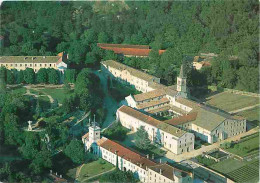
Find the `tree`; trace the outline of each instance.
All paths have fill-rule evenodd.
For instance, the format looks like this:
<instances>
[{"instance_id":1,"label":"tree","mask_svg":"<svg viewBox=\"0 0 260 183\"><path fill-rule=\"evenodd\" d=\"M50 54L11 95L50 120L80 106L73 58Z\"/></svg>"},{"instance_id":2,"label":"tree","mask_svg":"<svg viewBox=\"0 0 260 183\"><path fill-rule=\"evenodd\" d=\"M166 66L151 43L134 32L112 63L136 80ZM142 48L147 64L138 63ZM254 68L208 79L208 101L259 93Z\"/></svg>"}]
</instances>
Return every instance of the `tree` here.
<instances>
[{"instance_id":1,"label":"tree","mask_svg":"<svg viewBox=\"0 0 260 183\"><path fill-rule=\"evenodd\" d=\"M25 71L21 70L18 72L17 81L18 84L23 83L25 82L24 77L24 72Z\"/></svg>"},{"instance_id":2,"label":"tree","mask_svg":"<svg viewBox=\"0 0 260 183\"><path fill-rule=\"evenodd\" d=\"M40 152L36 154L36 155L33 159L29 167L31 168L33 173L36 174L40 174L43 170L43 169L47 168L51 168L52 167L51 154L51 153L45 146Z\"/></svg>"},{"instance_id":3,"label":"tree","mask_svg":"<svg viewBox=\"0 0 260 183\"><path fill-rule=\"evenodd\" d=\"M65 82L71 83L75 83L76 79L76 70L74 69L69 69L65 70L64 76L65 78Z\"/></svg>"},{"instance_id":4,"label":"tree","mask_svg":"<svg viewBox=\"0 0 260 183\"><path fill-rule=\"evenodd\" d=\"M73 162L78 164L83 163L84 159L84 148L82 142L78 140L73 140L68 144L70 145L67 145L64 152L66 156L68 156Z\"/></svg>"},{"instance_id":5,"label":"tree","mask_svg":"<svg viewBox=\"0 0 260 183\"><path fill-rule=\"evenodd\" d=\"M66 92L67 94L71 92L71 86L66 82L65 81L63 88L65 90L65 94Z\"/></svg>"},{"instance_id":6,"label":"tree","mask_svg":"<svg viewBox=\"0 0 260 183\"><path fill-rule=\"evenodd\" d=\"M108 35L104 32L100 32L98 35L98 43L107 43L109 39Z\"/></svg>"},{"instance_id":7,"label":"tree","mask_svg":"<svg viewBox=\"0 0 260 183\"><path fill-rule=\"evenodd\" d=\"M51 84L58 84L59 82L59 76L58 71L52 68L50 69L48 69L48 82Z\"/></svg>"},{"instance_id":8,"label":"tree","mask_svg":"<svg viewBox=\"0 0 260 183\"><path fill-rule=\"evenodd\" d=\"M14 74L11 70L7 70L7 77L6 81L7 79L7 84L14 84L15 83L15 79Z\"/></svg>"},{"instance_id":9,"label":"tree","mask_svg":"<svg viewBox=\"0 0 260 183\"><path fill-rule=\"evenodd\" d=\"M113 124L111 128L107 128L103 133L104 136L110 139L114 140L118 140L123 141L126 137L126 133L127 135L128 130L122 126L120 122L117 122Z\"/></svg>"},{"instance_id":10,"label":"tree","mask_svg":"<svg viewBox=\"0 0 260 183\"><path fill-rule=\"evenodd\" d=\"M138 148L145 150L147 150L151 148L151 140L150 142L149 136L145 129L144 130L144 126L142 126L139 128L138 129L135 136L135 143Z\"/></svg>"},{"instance_id":11,"label":"tree","mask_svg":"<svg viewBox=\"0 0 260 183\"><path fill-rule=\"evenodd\" d=\"M114 182L116 183L125 182L134 183L139 181L135 178L133 173L129 171L125 172L123 171L117 170L113 172L108 174L105 174L101 176L99 181L102 182Z\"/></svg>"},{"instance_id":12,"label":"tree","mask_svg":"<svg viewBox=\"0 0 260 183\"><path fill-rule=\"evenodd\" d=\"M21 147L21 151L24 158L29 159L34 159L39 152L40 148L40 140L39 135L33 132L26 132L25 137L25 142Z\"/></svg>"},{"instance_id":13,"label":"tree","mask_svg":"<svg viewBox=\"0 0 260 183\"><path fill-rule=\"evenodd\" d=\"M24 79L26 83L30 84L34 84L35 82L35 74L32 68L26 68L26 70L24 72Z\"/></svg>"},{"instance_id":14,"label":"tree","mask_svg":"<svg viewBox=\"0 0 260 183\"><path fill-rule=\"evenodd\" d=\"M47 69L43 68L42 68L37 72L36 77L37 83L47 83L48 81L48 76Z\"/></svg>"}]
</instances>

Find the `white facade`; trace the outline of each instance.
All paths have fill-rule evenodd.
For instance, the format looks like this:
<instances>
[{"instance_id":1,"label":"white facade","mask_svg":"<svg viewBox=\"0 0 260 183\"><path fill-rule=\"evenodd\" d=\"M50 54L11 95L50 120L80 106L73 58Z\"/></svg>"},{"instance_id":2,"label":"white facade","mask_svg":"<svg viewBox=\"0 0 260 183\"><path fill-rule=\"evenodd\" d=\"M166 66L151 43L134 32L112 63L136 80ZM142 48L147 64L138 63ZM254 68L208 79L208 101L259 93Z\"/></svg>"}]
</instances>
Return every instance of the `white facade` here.
<instances>
[{"instance_id":1,"label":"white facade","mask_svg":"<svg viewBox=\"0 0 260 183\"><path fill-rule=\"evenodd\" d=\"M194 150L194 142L195 138L193 134L191 133L186 132L185 134L180 137L175 136L169 133L164 131L157 127L147 123L125 113L118 110L117 113L117 118L121 123L123 126L135 132L136 132L142 125L147 132L151 141L159 144L168 149L172 152L176 154L180 154L184 152L188 152Z\"/></svg>"}]
</instances>

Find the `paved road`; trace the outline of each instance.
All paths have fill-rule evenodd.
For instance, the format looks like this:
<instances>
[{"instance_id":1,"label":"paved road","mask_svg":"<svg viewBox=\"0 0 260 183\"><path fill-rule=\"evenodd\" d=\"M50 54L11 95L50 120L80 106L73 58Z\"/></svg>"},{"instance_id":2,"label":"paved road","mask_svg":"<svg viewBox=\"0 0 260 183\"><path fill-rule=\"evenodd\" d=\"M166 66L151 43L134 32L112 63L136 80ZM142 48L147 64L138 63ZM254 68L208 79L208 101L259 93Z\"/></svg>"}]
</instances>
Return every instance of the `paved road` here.
<instances>
[{"instance_id":1,"label":"paved road","mask_svg":"<svg viewBox=\"0 0 260 183\"><path fill-rule=\"evenodd\" d=\"M220 142L217 142L211 145L207 146L205 146L197 150L196 150L189 152L183 153L179 155L174 154L168 150L165 156L166 159L170 159L175 161L176 162L180 162L184 160L191 159L189 158L195 157L202 154L204 152L206 152L214 149L219 147L221 143L225 142L229 142L239 140L241 137L246 136L252 134L256 132L259 132L259 128L255 128L245 133L234 136Z\"/></svg>"},{"instance_id":2,"label":"paved road","mask_svg":"<svg viewBox=\"0 0 260 183\"><path fill-rule=\"evenodd\" d=\"M231 114L234 114L239 112L251 109L256 107L260 105L260 104L256 104L256 105L246 107L232 111L228 112Z\"/></svg>"},{"instance_id":3,"label":"paved road","mask_svg":"<svg viewBox=\"0 0 260 183\"><path fill-rule=\"evenodd\" d=\"M115 121L116 117L116 115L115 115L117 110L120 106L121 105L117 103L116 100L111 97L108 92L107 82L107 78L99 71L94 71L94 75L95 73L99 78L101 82L102 88L105 96L104 98L103 107L107 109L107 115L104 122L103 123L102 128L103 130L108 127L111 123Z\"/></svg>"}]
</instances>

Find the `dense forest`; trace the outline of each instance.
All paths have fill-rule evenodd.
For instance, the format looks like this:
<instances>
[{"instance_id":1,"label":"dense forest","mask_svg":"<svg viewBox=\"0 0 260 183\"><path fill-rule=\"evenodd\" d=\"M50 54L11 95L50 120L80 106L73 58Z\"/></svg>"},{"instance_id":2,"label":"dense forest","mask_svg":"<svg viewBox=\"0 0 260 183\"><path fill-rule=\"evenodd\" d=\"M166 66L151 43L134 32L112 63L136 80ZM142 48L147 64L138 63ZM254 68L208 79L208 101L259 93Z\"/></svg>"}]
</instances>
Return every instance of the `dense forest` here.
<instances>
[{"instance_id":1,"label":"dense forest","mask_svg":"<svg viewBox=\"0 0 260 183\"><path fill-rule=\"evenodd\" d=\"M68 52L70 67L78 69L85 67L98 67L100 60L116 59L134 67L145 70L161 78L166 85L174 84L181 64L186 55L193 56L203 53L214 53L219 55L212 62L212 66L199 71L191 70L189 82L189 86L215 85L254 92L258 92L259 50L258 36L259 16L259 4L257 0L231 1L209 1L193 2L185 1L135 2L131 1L123 2L60 2L3 2L1 6L1 34L4 38L4 44L1 50L1 55L55 55L62 51ZM109 51L100 50L97 46L97 42L104 43L137 44L150 45L153 50L148 58L128 58L123 60ZM165 53L160 56L156 53L158 49L167 49ZM230 56L234 56L236 60L230 60Z\"/></svg>"}]
</instances>

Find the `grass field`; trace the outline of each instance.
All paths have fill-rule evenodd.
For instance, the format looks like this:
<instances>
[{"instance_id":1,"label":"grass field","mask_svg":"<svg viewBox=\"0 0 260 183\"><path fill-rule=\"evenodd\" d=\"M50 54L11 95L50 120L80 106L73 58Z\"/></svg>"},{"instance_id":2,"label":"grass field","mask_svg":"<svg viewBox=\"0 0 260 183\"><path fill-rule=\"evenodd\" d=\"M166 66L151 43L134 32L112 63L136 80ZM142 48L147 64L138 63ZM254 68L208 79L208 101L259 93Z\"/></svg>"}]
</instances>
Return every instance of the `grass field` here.
<instances>
[{"instance_id":1,"label":"grass field","mask_svg":"<svg viewBox=\"0 0 260 183\"><path fill-rule=\"evenodd\" d=\"M237 161L239 160L231 159L226 159L228 160L220 161L220 162L210 166L210 168L215 170L227 176L233 180L237 182L247 182L254 183L258 182L259 176L258 171L259 163L259 159L249 162Z\"/></svg>"},{"instance_id":2,"label":"grass field","mask_svg":"<svg viewBox=\"0 0 260 183\"><path fill-rule=\"evenodd\" d=\"M218 108L219 108L225 111L231 111L258 104L259 102L258 98L254 97L247 96L235 94L230 93L226 92L224 92L208 97L206 103Z\"/></svg>"},{"instance_id":3,"label":"grass field","mask_svg":"<svg viewBox=\"0 0 260 183\"><path fill-rule=\"evenodd\" d=\"M43 89L39 89L37 90L42 91L43 96L45 92L48 95L52 96L53 99L57 99L59 103L62 103L65 97L69 96L70 95L72 94L70 93L66 93L64 89L63 88L59 89L47 88Z\"/></svg>"},{"instance_id":4,"label":"grass field","mask_svg":"<svg viewBox=\"0 0 260 183\"><path fill-rule=\"evenodd\" d=\"M243 141L239 143L234 145L233 147L226 149L226 151L230 152L239 156L243 156L242 157L259 152L259 132L257 136L253 136L252 138L248 138L248 139Z\"/></svg>"},{"instance_id":5,"label":"grass field","mask_svg":"<svg viewBox=\"0 0 260 183\"><path fill-rule=\"evenodd\" d=\"M22 87L21 88L17 88L8 90L9 92L10 90L12 94L18 94L22 95L26 93L26 88Z\"/></svg>"},{"instance_id":6,"label":"grass field","mask_svg":"<svg viewBox=\"0 0 260 183\"><path fill-rule=\"evenodd\" d=\"M115 166L111 164L105 161L106 160L99 159L99 160L88 163L83 165L83 167L81 169L78 179L78 181L82 182L83 180L94 176L101 173L111 170L111 169Z\"/></svg>"}]
</instances>

